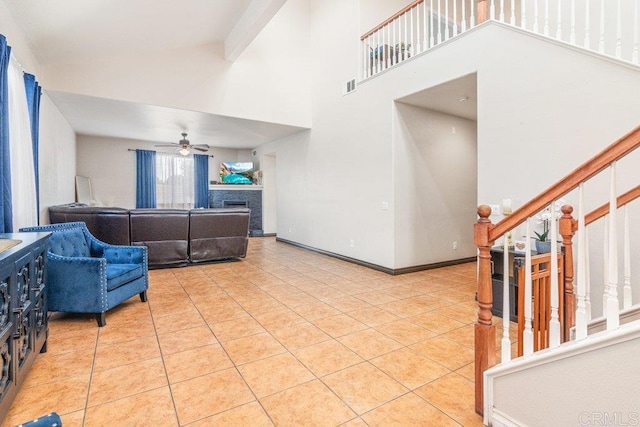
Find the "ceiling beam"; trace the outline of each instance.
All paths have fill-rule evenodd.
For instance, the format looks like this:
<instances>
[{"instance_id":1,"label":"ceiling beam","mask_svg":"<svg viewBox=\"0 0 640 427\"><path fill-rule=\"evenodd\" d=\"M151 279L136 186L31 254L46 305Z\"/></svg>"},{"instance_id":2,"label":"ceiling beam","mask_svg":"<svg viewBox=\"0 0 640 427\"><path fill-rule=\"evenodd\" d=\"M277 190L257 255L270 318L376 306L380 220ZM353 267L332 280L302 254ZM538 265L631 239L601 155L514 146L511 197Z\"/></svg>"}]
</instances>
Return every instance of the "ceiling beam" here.
<instances>
[{"instance_id":1,"label":"ceiling beam","mask_svg":"<svg viewBox=\"0 0 640 427\"><path fill-rule=\"evenodd\" d=\"M253 0L249 5L234 27L226 38L224 43L225 51L225 59L233 63L243 52L274 16L287 0Z\"/></svg>"}]
</instances>

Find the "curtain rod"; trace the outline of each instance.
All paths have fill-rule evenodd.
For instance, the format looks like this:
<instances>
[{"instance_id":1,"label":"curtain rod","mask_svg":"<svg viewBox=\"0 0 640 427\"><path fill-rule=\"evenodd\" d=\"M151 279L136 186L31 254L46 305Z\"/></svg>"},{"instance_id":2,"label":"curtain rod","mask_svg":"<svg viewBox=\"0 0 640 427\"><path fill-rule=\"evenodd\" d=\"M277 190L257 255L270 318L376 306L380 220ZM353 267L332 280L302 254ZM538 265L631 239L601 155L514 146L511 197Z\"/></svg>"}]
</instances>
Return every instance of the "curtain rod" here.
<instances>
[{"instance_id":1,"label":"curtain rod","mask_svg":"<svg viewBox=\"0 0 640 427\"><path fill-rule=\"evenodd\" d=\"M126 151L134 152L137 150L135 149L129 149ZM209 157L213 158L216 156L212 155L206 155ZM162 153L166 153L166 152L160 152ZM167 154L171 154L169 153L167 153ZM193 153L196 154L198 153Z\"/></svg>"}]
</instances>

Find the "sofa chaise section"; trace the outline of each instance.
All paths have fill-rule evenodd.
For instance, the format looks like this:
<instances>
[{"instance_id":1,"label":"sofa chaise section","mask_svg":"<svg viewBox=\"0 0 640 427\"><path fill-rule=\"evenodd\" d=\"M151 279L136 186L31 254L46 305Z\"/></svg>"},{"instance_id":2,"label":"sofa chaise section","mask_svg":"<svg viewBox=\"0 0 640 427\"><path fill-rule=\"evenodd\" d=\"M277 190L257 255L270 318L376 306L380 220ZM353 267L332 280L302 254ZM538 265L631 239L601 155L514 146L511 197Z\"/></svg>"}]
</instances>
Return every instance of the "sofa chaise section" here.
<instances>
[{"instance_id":1,"label":"sofa chaise section","mask_svg":"<svg viewBox=\"0 0 640 427\"><path fill-rule=\"evenodd\" d=\"M149 255L149 268L184 266L189 262L188 250L189 228L189 211L177 209L134 209L129 211L130 221L131 245L142 245L147 246Z\"/></svg>"},{"instance_id":2,"label":"sofa chaise section","mask_svg":"<svg viewBox=\"0 0 640 427\"><path fill-rule=\"evenodd\" d=\"M194 263L211 261L225 258L236 257L245 258L247 251L250 214L250 210L245 208L225 209L194 209L189 212L190 218L189 240L190 250L190 261Z\"/></svg>"}]
</instances>

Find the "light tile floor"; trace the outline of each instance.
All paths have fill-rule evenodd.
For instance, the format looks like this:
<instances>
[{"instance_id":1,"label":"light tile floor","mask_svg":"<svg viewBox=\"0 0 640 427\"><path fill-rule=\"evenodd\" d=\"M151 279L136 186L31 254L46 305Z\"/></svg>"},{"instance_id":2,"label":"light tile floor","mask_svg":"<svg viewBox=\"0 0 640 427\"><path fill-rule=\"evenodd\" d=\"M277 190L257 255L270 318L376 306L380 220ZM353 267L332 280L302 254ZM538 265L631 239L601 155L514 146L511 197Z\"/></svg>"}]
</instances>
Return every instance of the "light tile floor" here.
<instances>
[{"instance_id":1,"label":"light tile floor","mask_svg":"<svg viewBox=\"0 0 640 427\"><path fill-rule=\"evenodd\" d=\"M477 308L474 301L476 264L472 263L398 276L392 276L265 238L250 239L248 256L242 261L151 271L148 304L133 298L107 314L107 327L98 328L93 316L51 314L48 353L39 355L2 426L8 426L57 410L66 426L130 426L289 425L296 426L481 425L481 417L474 413L473 357L473 329Z\"/></svg>"}]
</instances>

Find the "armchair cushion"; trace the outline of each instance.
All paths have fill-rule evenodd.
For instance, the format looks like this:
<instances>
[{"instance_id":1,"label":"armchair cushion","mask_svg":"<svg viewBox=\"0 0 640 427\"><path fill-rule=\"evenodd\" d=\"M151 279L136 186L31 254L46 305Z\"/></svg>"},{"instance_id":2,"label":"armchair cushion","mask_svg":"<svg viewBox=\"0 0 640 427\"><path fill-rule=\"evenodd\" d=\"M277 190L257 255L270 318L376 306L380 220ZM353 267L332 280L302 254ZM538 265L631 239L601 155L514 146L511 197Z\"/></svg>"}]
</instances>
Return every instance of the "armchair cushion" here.
<instances>
[{"instance_id":1,"label":"armchair cushion","mask_svg":"<svg viewBox=\"0 0 640 427\"><path fill-rule=\"evenodd\" d=\"M108 264L106 269L107 287L108 292L113 290L135 279L143 276L142 266L134 264Z\"/></svg>"}]
</instances>

